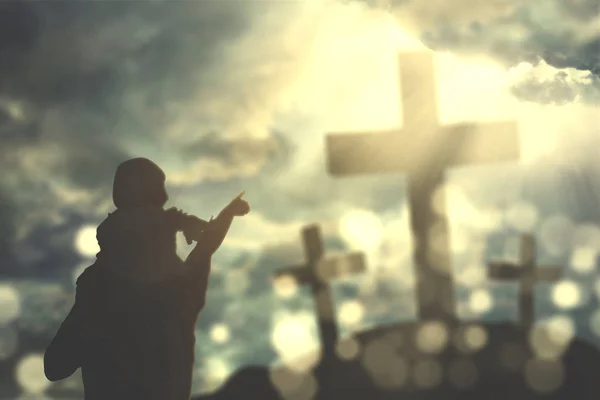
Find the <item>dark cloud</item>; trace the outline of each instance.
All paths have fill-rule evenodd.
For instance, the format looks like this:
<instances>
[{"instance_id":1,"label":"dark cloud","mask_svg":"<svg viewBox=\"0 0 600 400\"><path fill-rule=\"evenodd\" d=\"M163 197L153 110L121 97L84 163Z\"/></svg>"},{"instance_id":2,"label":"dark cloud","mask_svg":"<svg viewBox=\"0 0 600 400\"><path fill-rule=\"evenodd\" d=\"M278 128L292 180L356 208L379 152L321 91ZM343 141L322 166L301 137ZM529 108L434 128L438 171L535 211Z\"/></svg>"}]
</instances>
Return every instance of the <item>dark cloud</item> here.
<instances>
[{"instance_id":1,"label":"dark cloud","mask_svg":"<svg viewBox=\"0 0 600 400\"><path fill-rule=\"evenodd\" d=\"M13 60L22 67L16 76L4 76L3 81L12 80L11 84L5 84L10 94L27 96L29 100L54 102L61 101L92 101L99 98L116 97L123 88L121 84L153 83L157 103L189 86L190 72L205 68L214 62L220 45L244 32L250 20L251 7L242 2L154 2L62 2L58 3L30 2L22 6L13 6L13 13L23 14L20 19L28 18L30 28L14 28L17 34L6 46L21 50L15 52Z\"/></svg>"},{"instance_id":2,"label":"dark cloud","mask_svg":"<svg viewBox=\"0 0 600 400\"><path fill-rule=\"evenodd\" d=\"M2 240L10 241L16 234L7 228L17 220L22 231L34 234L35 224L55 220L59 214L78 212L89 216L109 199L114 170L119 163L130 157L143 156L154 158L169 170L168 160L178 157L177 153L188 145L169 133L170 126L190 114L184 105L195 103L193 121L197 129L205 125L214 127L214 118L203 112L204 104L229 87L216 77L226 77L224 50L249 30L264 5L242 1L212 2L89 2L68 1L64 2L0 2L0 171L0 188L16 210L1 215ZM263 163L276 147L267 138L263 144L242 139L241 146L249 149L244 152L226 153L226 142L219 144L214 138L198 142L195 151L181 153L191 162L209 155L225 164L230 161ZM201 136L207 132L190 131L191 136Z\"/></svg>"},{"instance_id":3,"label":"dark cloud","mask_svg":"<svg viewBox=\"0 0 600 400\"><path fill-rule=\"evenodd\" d=\"M13 204L9 195L3 192L0 187L0 277L4 277L10 275L14 270L15 264L15 260L12 249L16 231L16 222L14 216L15 205Z\"/></svg>"},{"instance_id":4,"label":"dark cloud","mask_svg":"<svg viewBox=\"0 0 600 400\"><path fill-rule=\"evenodd\" d=\"M112 129L117 123L125 121L146 128L155 127L145 132L149 136L161 134L156 122L164 122L165 104L178 100L186 100L201 88L202 81L220 61L219 50L225 41L236 38L247 29L252 16L251 7L242 2L175 2L54 2L29 2L19 6L8 3L9 15L5 18L32 20L29 24L8 24L3 46L12 50L11 62L19 67L16 71L9 68L0 69L0 80L3 97L38 106L35 118L42 119L48 110L58 114L57 119L64 120L61 133L67 138L83 137L106 141L141 134L127 129ZM142 114L125 101L124 93L133 92L139 95L143 107Z\"/></svg>"},{"instance_id":5,"label":"dark cloud","mask_svg":"<svg viewBox=\"0 0 600 400\"><path fill-rule=\"evenodd\" d=\"M267 173L288 161L290 148L285 138L277 132L273 132L268 136L263 138L247 137L232 139L226 139L214 131L192 141L177 153L178 163L181 167L174 173L168 179L178 185L195 185L204 180L213 181L222 181L229 178L242 177L246 178L255 175L261 167L263 173Z\"/></svg>"},{"instance_id":6,"label":"dark cloud","mask_svg":"<svg viewBox=\"0 0 600 400\"><path fill-rule=\"evenodd\" d=\"M39 21L29 4L24 2L10 1L0 3L0 52L4 56L0 58L0 71L10 71L14 72L19 60L18 56L28 51L33 47L38 31L38 27Z\"/></svg>"}]
</instances>

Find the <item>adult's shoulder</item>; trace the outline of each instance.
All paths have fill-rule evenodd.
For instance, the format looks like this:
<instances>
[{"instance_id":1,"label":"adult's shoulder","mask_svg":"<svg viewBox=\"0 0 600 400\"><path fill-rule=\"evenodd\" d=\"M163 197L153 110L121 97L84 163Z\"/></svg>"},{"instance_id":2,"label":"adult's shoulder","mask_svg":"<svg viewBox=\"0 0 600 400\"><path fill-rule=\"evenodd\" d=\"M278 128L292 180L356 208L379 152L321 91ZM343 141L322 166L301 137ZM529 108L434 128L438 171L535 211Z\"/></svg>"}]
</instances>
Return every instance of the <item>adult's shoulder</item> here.
<instances>
[{"instance_id":1,"label":"adult's shoulder","mask_svg":"<svg viewBox=\"0 0 600 400\"><path fill-rule=\"evenodd\" d=\"M102 271L97 263L94 263L86 268L79 276L76 281L77 289L89 287L91 285L97 280L99 276Z\"/></svg>"},{"instance_id":2,"label":"adult's shoulder","mask_svg":"<svg viewBox=\"0 0 600 400\"><path fill-rule=\"evenodd\" d=\"M86 293L98 292L106 294L109 293L112 297L141 295L158 289L152 285L147 284L143 282L139 282L114 273L111 269L98 262L87 267L78 278L76 282L77 294Z\"/></svg>"}]
</instances>

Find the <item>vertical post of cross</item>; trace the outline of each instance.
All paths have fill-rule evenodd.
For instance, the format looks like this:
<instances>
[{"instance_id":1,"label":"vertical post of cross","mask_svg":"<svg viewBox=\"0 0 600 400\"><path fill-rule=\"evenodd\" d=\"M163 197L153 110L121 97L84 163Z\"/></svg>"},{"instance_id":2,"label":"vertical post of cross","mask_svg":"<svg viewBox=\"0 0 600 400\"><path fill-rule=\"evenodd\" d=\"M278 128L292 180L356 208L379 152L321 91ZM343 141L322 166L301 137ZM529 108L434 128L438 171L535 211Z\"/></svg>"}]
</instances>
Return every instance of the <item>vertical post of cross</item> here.
<instances>
[{"instance_id":1,"label":"vertical post of cross","mask_svg":"<svg viewBox=\"0 0 600 400\"><path fill-rule=\"evenodd\" d=\"M281 269L276 272L276 279L286 276L291 277L300 284L305 284L311 287L316 310L319 333L323 352L322 357L326 359L332 359L335 354L335 346L338 339L338 332L334 304L329 284L332 279L364 272L366 268L364 253L356 252L340 257L329 259L324 258L324 246L319 225L311 225L304 228L302 233L306 263Z\"/></svg>"},{"instance_id":2,"label":"vertical post of cross","mask_svg":"<svg viewBox=\"0 0 600 400\"><path fill-rule=\"evenodd\" d=\"M535 263L536 259L536 248L534 235L529 234L523 234L520 241L520 257L518 262L514 263L499 261L493 261L488 263L489 269L489 276L493 279L500 280L519 281L519 323L526 328L530 328L535 322L535 305L534 300L535 284L540 281L553 282L559 280L562 270L558 267L536 267Z\"/></svg>"}]
</instances>

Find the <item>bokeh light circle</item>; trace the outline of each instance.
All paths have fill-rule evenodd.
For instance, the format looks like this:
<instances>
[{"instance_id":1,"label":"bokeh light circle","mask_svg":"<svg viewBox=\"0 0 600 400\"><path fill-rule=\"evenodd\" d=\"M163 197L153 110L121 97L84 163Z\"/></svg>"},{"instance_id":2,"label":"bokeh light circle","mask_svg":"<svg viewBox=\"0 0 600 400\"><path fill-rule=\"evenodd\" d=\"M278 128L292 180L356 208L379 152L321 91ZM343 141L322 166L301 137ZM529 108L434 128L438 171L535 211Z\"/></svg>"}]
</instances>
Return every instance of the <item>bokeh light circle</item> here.
<instances>
[{"instance_id":1,"label":"bokeh light circle","mask_svg":"<svg viewBox=\"0 0 600 400\"><path fill-rule=\"evenodd\" d=\"M432 354L438 353L444 350L447 344L449 337L448 327L443 322L435 321L430 321L421 325L416 332L416 344L419 349L420 350L425 353Z\"/></svg>"},{"instance_id":2,"label":"bokeh light circle","mask_svg":"<svg viewBox=\"0 0 600 400\"><path fill-rule=\"evenodd\" d=\"M581 289L577 283L573 281L566 280L560 282L555 285L552 291L552 299L554 303L558 308L565 309L571 309L576 307L580 305L582 298L582 294Z\"/></svg>"},{"instance_id":3,"label":"bokeh light circle","mask_svg":"<svg viewBox=\"0 0 600 400\"><path fill-rule=\"evenodd\" d=\"M342 339L336 344L336 353L339 358L343 360L350 360L354 359L359 355L361 350L361 346L359 342L355 338L351 337L346 338Z\"/></svg>"},{"instance_id":4,"label":"bokeh light circle","mask_svg":"<svg viewBox=\"0 0 600 400\"><path fill-rule=\"evenodd\" d=\"M398 388L405 384L409 377L410 371L409 362L395 350L393 345L385 340L377 339L367 343L362 353L361 363L363 368L370 377L376 386L383 389L391 389Z\"/></svg>"},{"instance_id":5,"label":"bokeh light circle","mask_svg":"<svg viewBox=\"0 0 600 400\"><path fill-rule=\"evenodd\" d=\"M535 391L541 393L550 393L558 389L563 383L565 377L564 374L564 369L561 362L557 361L542 360L536 359L530 359L525 366L525 378L529 387Z\"/></svg>"},{"instance_id":6,"label":"bokeh light circle","mask_svg":"<svg viewBox=\"0 0 600 400\"><path fill-rule=\"evenodd\" d=\"M78 250L81 255L85 257L92 257L96 255L100 250L97 240L96 235L96 227L92 225L86 225L79 229L75 236L75 240L74 244L77 251Z\"/></svg>"},{"instance_id":7,"label":"bokeh light circle","mask_svg":"<svg viewBox=\"0 0 600 400\"><path fill-rule=\"evenodd\" d=\"M556 316L549 320L545 323L536 325L532 327L529 333L529 343L534 353L538 359L547 360L552 360L560 358L566 350L575 336L575 328L574 324L570 318L565 316Z\"/></svg>"},{"instance_id":8,"label":"bokeh light circle","mask_svg":"<svg viewBox=\"0 0 600 400\"><path fill-rule=\"evenodd\" d=\"M469 308L471 312L478 315L482 315L489 312L493 305L493 298L489 290L485 289L478 289L471 292L469 299Z\"/></svg>"},{"instance_id":9,"label":"bokeh light circle","mask_svg":"<svg viewBox=\"0 0 600 400\"><path fill-rule=\"evenodd\" d=\"M383 224L379 216L375 213L369 210L363 209L355 209L344 214L341 219L339 225L339 231L342 238L351 248L360 249L367 249L367 251L371 251L377 248L381 243L383 235Z\"/></svg>"},{"instance_id":10,"label":"bokeh light circle","mask_svg":"<svg viewBox=\"0 0 600 400\"><path fill-rule=\"evenodd\" d=\"M213 356L205 360L205 367L203 372L205 385L205 390L215 390L222 386L230 375L233 369L231 364L225 358Z\"/></svg>"},{"instance_id":11,"label":"bokeh light circle","mask_svg":"<svg viewBox=\"0 0 600 400\"><path fill-rule=\"evenodd\" d=\"M295 296L299 291L299 287L297 282L295 278L291 275L283 275L276 278L274 283L275 287L275 291L278 296L284 299L289 299Z\"/></svg>"},{"instance_id":12,"label":"bokeh light circle","mask_svg":"<svg viewBox=\"0 0 600 400\"><path fill-rule=\"evenodd\" d=\"M318 391L318 383L313 374L309 373L295 371L284 368L271 369L270 379L273 384L281 396L282 400L312 400Z\"/></svg>"},{"instance_id":13,"label":"bokeh light circle","mask_svg":"<svg viewBox=\"0 0 600 400\"><path fill-rule=\"evenodd\" d=\"M485 347L488 342L488 335L486 329L479 325L469 325L456 330L454 334L454 342L457 349L463 353L473 353L478 351Z\"/></svg>"},{"instance_id":14,"label":"bokeh light circle","mask_svg":"<svg viewBox=\"0 0 600 400\"><path fill-rule=\"evenodd\" d=\"M303 313L284 314L280 317L276 315L275 317L273 329L271 333L271 341L281 360L288 368L298 371L304 372L312 368L320 359L319 344L316 334L310 325L314 323L314 317L310 312Z\"/></svg>"},{"instance_id":15,"label":"bokeh light circle","mask_svg":"<svg viewBox=\"0 0 600 400\"><path fill-rule=\"evenodd\" d=\"M0 284L0 325L4 325L9 323L13 321L18 318L21 312L21 299L17 289L13 286L9 284Z\"/></svg>"},{"instance_id":16,"label":"bokeh light circle","mask_svg":"<svg viewBox=\"0 0 600 400\"><path fill-rule=\"evenodd\" d=\"M356 300L352 300L343 302L339 307L338 317L340 322L345 325L350 327L359 324L362 320L365 313L365 309L362 303Z\"/></svg>"},{"instance_id":17,"label":"bokeh light circle","mask_svg":"<svg viewBox=\"0 0 600 400\"><path fill-rule=\"evenodd\" d=\"M32 394L42 394L50 385L50 381L47 380L44 374L44 368L43 355L39 354L32 354L27 355L20 360L16 368L16 379L18 384L20 385L24 392Z\"/></svg>"},{"instance_id":18,"label":"bokeh light circle","mask_svg":"<svg viewBox=\"0 0 600 400\"><path fill-rule=\"evenodd\" d=\"M597 263L598 255L598 250L594 248L590 247L578 247L573 250L571 257L570 264L572 269L581 274L586 274L594 271L596 267Z\"/></svg>"},{"instance_id":19,"label":"bokeh light circle","mask_svg":"<svg viewBox=\"0 0 600 400\"><path fill-rule=\"evenodd\" d=\"M279 392L283 395L295 392L300 386L304 378L302 374L284 367L278 367L270 369L270 379L272 383Z\"/></svg>"},{"instance_id":20,"label":"bokeh light circle","mask_svg":"<svg viewBox=\"0 0 600 400\"><path fill-rule=\"evenodd\" d=\"M222 344L227 342L230 338L230 329L226 324L222 323L217 323L212 326L210 332L210 336L212 340L216 343Z\"/></svg>"}]
</instances>

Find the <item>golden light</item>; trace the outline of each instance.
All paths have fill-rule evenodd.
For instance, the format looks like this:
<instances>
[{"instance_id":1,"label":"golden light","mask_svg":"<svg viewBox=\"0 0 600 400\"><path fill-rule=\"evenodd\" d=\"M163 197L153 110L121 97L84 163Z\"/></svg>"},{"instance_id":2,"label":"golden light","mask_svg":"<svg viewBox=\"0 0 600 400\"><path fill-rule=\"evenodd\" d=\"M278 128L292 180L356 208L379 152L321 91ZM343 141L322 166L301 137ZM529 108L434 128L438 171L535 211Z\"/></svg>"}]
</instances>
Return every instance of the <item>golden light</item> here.
<instances>
[{"instance_id":1,"label":"golden light","mask_svg":"<svg viewBox=\"0 0 600 400\"><path fill-rule=\"evenodd\" d=\"M278 354L282 363L288 368L297 371L305 372L314 366L318 361L320 357L319 348L319 342L314 330L310 327L315 325L314 316L310 313L286 313L274 316L274 325L271 334L271 343Z\"/></svg>"},{"instance_id":2,"label":"golden light","mask_svg":"<svg viewBox=\"0 0 600 400\"><path fill-rule=\"evenodd\" d=\"M444 350L448 342L449 336L448 328L443 322L431 321L432 322L427 322L420 326L416 333L416 345L422 352L431 354L438 353Z\"/></svg>"},{"instance_id":3,"label":"golden light","mask_svg":"<svg viewBox=\"0 0 600 400\"><path fill-rule=\"evenodd\" d=\"M229 377L233 370L233 366L228 362L224 359L219 357L211 357L206 360L206 365L204 371L204 376L206 387L203 389L210 391L218 389L225 381Z\"/></svg>"},{"instance_id":4,"label":"golden light","mask_svg":"<svg viewBox=\"0 0 600 400\"><path fill-rule=\"evenodd\" d=\"M315 378L312 374L290 370L286 368L276 368L270 370L270 379L273 384L281 396L283 400L309 400L313 399L318 389L318 384Z\"/></svg>"},{"instance_id":5,"label":"golden light","mask_svg":"<svg viewBox=\"0 0 600 400\"><path fill-rule=\"evenodd\" d=\"M461 285L466 287L475 288L481 286L487 280L487 276L485 268L481 265L477 264L472 264L465 267L458 272L456 280Z\"/></svg>"},{"instance_id":6,"label":"golden light","mask_svg":"<svg viewBox=\"0 0 600 400\"><path fill-rule=\"evenodd\" d=\"M50 381L47 380L44 374L44 366L43 355L39 354L28 354L20 360L16 368L16 380L25 393L32 394L42 394L50 385Z\"/></svg>"},{"instance_id":7,"label":"golden light","mask_svg":"<svg viewBox=\"0 0 600 400\"><path fill-rule=\"evenodd\" d=\"M347 326L355 326L360 323L365 313L365 309L362 303L358 301L354 300L352 301L346 301L339 306L339 310L338 315L339 322Z\"/></svg>"},{"instance_id":8,"label":"golden light","mask_svg":"<svg viewBox=\"0 0 600 400\"><path fill-rule=\"evenodd\" d=\"M499 64L490 58L484 57L459 57L449 52L436 52L437 78L439 88L440 120L444 123L450 123L462 121L494 121L514 119L516 112L516 102L509 94L508 89L509 77L505 69Z\"/></svg>"},{"instance_id":9,"label":"golden light","mask_svg":"<svg viewBox=\"0 0 600 400\"><path fill-rule=\"evenodd\" d=\"M298 284L296 280L293 276L289 275L283 275L275 279L275 290L277 295L282 298L288 299L296 295L299 289Z\"/></svg>"},{"instance_id":10,"label":"golden light","mask_svg":"<svg viewBox=\"0 0 600 400\"><path fill-rule=\"evenodd\" d=\"M558 308L565 309L571 309L577 307L580 303L582 299L582 295L581 290L579 286L576 282L572 281L563 281L556 284L552 291L552 299L554 303Z\"/></svg>"},{"instance_id":11,"label":"golden light","mask_svg":"<svg viewBox=\"0 0 600 400\"><path fill-rule=\"evenodd\" d=\"M230 332L229 327L225 324L221 323L217 323L212 326L210 332L210 336L213 341L220 344L227 342L230 338Z\"/></svg>"},{"instance_id":12,"label":"golden light","mask_svg":"<svg viewBox=\"0 0 600 400\"><path fill-rule=\"evenodd\" d=\"M297 390L300 386L304 378L304 374L299 373L284 367L276 367L270 369L270 379L273 384L282 394L287 393L291 393Z\"/></svg>"},{"instance_id":13,"label":"golden light","mask_svg":"<svg viewBox=\"0 0 600 400\"><path fill-rule=\"evenodd\" d=\"M96 227L92 225L87 225L80 228L75 237L75 247L79 252L83 256L88 257L92 257L96 255L100 250L96 237Z\"/></svg>"},{"instance_id":14,"label":"golden light","mask_svg":"<svg viewBox=\"0 0 600 400\"><path fill-rule=\"evenodd\" d=\"M486 345L488 341L488 334L484 327L477 325L470 325L457 330L456 330L453 338L456 348L463 353L473 353L478 351Z\"/></svg>"},{"instance_id":15,"label":"golden light","mask_svg":"<svg viewBox=\"0 0 600 400\"><path fill-rule=\"evenodd\" d=\"M573 322L569 317L563 316L556 316L547 321L543 324L536 325L530 330L529 337L529 342L532 349L538 359L549 360L557 359L562 356L575 336L575 327Z\"/></svg>"},{"instance_id":16,"label":"golden light","mask_svg":"<svg viewBox=\"0 0 600 400\"><path fill-rule=\"evenodd\" d=\"M572 252L570 264L573 269L579 273L586 274L594 271L596 267L598 256L598 249L591 247L585 246L581 246L575 248Z\"/></svg>"},{"instance_id":17,"label":"golden light","mask_svg":"<svg viewBox=\"0 0 600 400\"><path fill-rule=\"evenodd\" d=\"M446 183L437 187L431 199L433 210L440 215L446 215L450 221L461 223L473 223L475 219L481 217L479 210L476 209L465 194L463 189L456 184Z\"/></svg>"},{"instance_id":18,"label":"golden light","mask_svg":"<svg viewBox=\"0 0 600 400\"><path fill-rule=\"evenodd\" d=\"M355 359L359 355L361 350L361 346L359 342L355 338L351 337L347 337L340 340L336 345L336 353L340 359L345 360L350 360Z\"/></svg>"},{"instance_id":19,"label":"golden light","mask_svg":"<svg viewBox=\"0 0 600 400\"><path fill-rule=\"evenodd\" d=\"M493 298L489 290L483 289L478 289L471 292L469 299L469 309L474 313L478 315L484 314L490 311L493 306Z\"/></svg>"},{"instance_id":20,"label":"golden light","mask_svg":"<svg viewBox=\"0 0 600 400\"><path fill-rule=\"evenodd\" d=\"M378 248L382 241L383 233L383 225L381 220L377 214L369 210L363 209L356 209L350 211L343 215L340 221L339 230L342 239L347 242L352 249L356 249L372 251Z\"/></svg>"},{"instance_id":21,"label":"golden light","mask_svg":"<svg viewBox=\"0 0 600 400\"><path fill-rule=\"evenodd\" d=\"M576 328L575 323L572 318L566 315L556 315L546 321L546 326L549 336L555 343L559 343L566 347L575 338L576 332Z\"/></svg>"}]
</instances>

